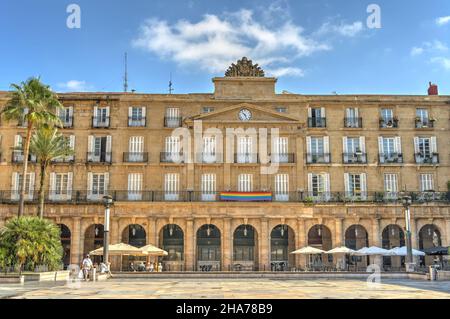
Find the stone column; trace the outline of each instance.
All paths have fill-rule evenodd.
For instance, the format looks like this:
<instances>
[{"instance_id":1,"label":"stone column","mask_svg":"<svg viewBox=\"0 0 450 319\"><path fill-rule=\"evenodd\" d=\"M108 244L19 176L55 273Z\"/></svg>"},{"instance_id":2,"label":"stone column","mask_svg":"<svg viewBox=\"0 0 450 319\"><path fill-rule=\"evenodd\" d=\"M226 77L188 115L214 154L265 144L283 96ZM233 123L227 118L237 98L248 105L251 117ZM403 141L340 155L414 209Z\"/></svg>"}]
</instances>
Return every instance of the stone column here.
<instances>
[{"instance_id":1,"label":"stone column","mask_svg":"<svg viewBox=\"0 0 450 319\"><path fill-rule=\"evenodd\" d=\"M297 220L297 235L296 237L297 241L296 246L296 250L302 248L306 246L306 241L305 243L306 238L305 231L305 221L302 217ZM302 256L300 255L296 255L296 265L299 266L302 264Z\"/></svg>"},{"instance_id":2,"label":"stone column","mask_svg":"<svg viewBox=\"0 0 450 319\"><path fill-rule=\"evenodd\" d=\"M374 218L372 221L372 245L368 245L373 246L381 247L382 245L381 239L382 235L380 229L380 218ZM383 257L381 256L375 256L374 258L370 257L373 264L377 264L381 269L383 265Z\"/></svg>"},{"instance_id":3,"label":"stone column","mask_svg":"<svg viewBox=\"0 0 450 319\"><path fill-rule=\"evenodd\" d=\"M232 257L232 249L233 251L232 244L231 223L231 218L224 218L223 239L223 252L222 265L222 269L223 271L227 271L231 269Z\"/></svg>"},{"instance_id":4,"label":"stone column","mask_svg":"<svg viewBox=\"0 0 450 319\"><path fill-rule=\"evenodd\" d=\"M410 222L411 230L411 236L412 248L414 249L418 249L419 245L418 238L417 224L417 220L415 218L411 218Z\"/></svg>"},{"instance_id":5,"label":"stone column","mask_svg":"<svg viewBox=\"0 0 450 319\"><path fill-rule=\"evenodd\" d=\"M450 246L450 219L447 219L446 222L446 244L444 240L443 242L443 245L446 246Z\"/></svg>"},{"instance_id":6,"label":"stone column","mask_svg":"<svg viewBox=\"0 0 450 319\"><path fill-rule=\"evenodd\" d=\"M119 228L119 219L118 217L114 217L112 218L111 219L111 233L110 244L115 244L120 243Z\"/></svg>"},{"instance_id":7,"label":"stone column","mask_svg":"<svg viewBox=\"0 0 450 319\"><path fill-rule=\"evenodd\" d=\"M159 247L159 243L157 242L157 238L156 219L154 218L148 218L147 233L147 244L151 244L157 247Z\"/></svg>"},{"instance_id":8,"label":"stone column","mask_svg":"<svg viewBox=\"0 0 450 319\"><path fill-rule=\"evenodd\" d=\"M339 247L344 246L343 233L343 218L337 218L335 222L335 247Z\"/></svg>"},{"instance_id":9,"label":"stone column","mask_svg":"<svg viewBox=\"0 0 450 319\"><path fill-rule=\"evenodd\" d=\"M81 245L81 237L80 239L81 231L81 218L79 217L75 217L72 219L73 223L71 235L71 240L70 255L71 253L70 263L73 264L80 265L81 261L80 256L81 258L82 251L83 249Z\"/></svg>"},{"instance_id":10,"label":"stone column","mask_svg":"<svg viewBox=\"0 0 450 319\"><path fill-rule=\"evenodd\" d=\"M263 270L269 271L270 269L269 261L270 239L268 228L268 219L266 218L262 218L261 221L261 240L259 240L259 244L260 248L259 252L260 262L259 271L265 271Z\"/></svg>"},{"instance_id":11,"label":"stone column","mask_svg":"<svg viewBox=\"0 0 450 319\"><path fill-rule=\"evenodd\" d=\"M194 221L191 217L186 220L186 228L184 242L184 247L185 269L189 271L195 270L194 269L195 265L194 254L195 250L194 229Z\"/></svg>"}]
</instances>

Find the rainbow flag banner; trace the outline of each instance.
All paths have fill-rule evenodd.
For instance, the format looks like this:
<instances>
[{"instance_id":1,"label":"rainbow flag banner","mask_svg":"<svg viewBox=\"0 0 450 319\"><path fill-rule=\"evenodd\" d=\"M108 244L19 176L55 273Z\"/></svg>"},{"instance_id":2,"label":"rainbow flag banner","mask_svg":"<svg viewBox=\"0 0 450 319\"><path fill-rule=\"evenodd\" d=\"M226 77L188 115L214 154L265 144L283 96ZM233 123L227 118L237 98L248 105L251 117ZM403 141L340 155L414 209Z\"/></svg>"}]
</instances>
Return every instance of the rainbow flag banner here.
<instances>
[{"instance_id":1,"label":"rainbow flag banner","mask_svg":"<svg viewBox=\"0 0 450 319\"><path fill-rule=\"evenodd\" d=\"M221 192L220 195L220 199L223 201L228 201L247 202L251 202L272 201L272 193L270 192Z\"/></svg>"}]
</instances>

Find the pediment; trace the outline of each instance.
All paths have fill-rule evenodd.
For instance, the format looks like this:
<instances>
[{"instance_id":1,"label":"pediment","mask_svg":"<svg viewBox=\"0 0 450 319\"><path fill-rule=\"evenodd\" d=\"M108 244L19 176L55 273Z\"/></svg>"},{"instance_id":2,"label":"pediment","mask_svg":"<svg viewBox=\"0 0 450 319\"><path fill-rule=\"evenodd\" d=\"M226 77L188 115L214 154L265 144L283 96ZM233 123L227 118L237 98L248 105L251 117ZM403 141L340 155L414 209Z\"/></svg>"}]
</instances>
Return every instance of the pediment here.
<instances>
[{"instance_id":1,"label":"pediment","mask_svg":"<svg viewBox=\"0 0 450 319\"><path fill-rule=\"evenodd\" d=\"M248 103L241 103L239 104L224 108L213 112L196 115L186 120L188 122L200 120L204 122L228 122L237 123L235 122L244 123L264 123L268 122L277 123L288 123L297 124L300 122L298 118L263 107ZM250 111L252 115L251 120L247 121L241 121L239 118L239 113L242 109L246 109Z\"/></svg>"}]
</instances>

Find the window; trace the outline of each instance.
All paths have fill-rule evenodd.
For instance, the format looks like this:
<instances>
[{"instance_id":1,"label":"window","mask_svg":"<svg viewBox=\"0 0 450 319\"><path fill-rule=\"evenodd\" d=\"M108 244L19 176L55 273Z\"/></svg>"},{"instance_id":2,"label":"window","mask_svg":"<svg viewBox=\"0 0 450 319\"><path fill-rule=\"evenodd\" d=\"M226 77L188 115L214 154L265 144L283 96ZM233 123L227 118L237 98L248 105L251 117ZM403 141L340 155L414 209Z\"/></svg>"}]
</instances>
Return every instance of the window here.
<instances>
[{"instance_id":1,"label":"window","mask_svg":"<svg viewBox=\"0 0 450 319\"><path fill-rule=\"evenodd\" d=\"M380 110L381 115L380 122L380 127L383 128L391 128L398 127L398 121L394 118L393 114L393 110L389 108L384 108Z\"/></svg>"},{"instance_id":2,"label":"window","mask_svg":"<svg viewBox=\"0 0 450 319\"><path fill-rule=\"evenodd\" d=\"M112 136L99 137L93 136L89 136L88 141L88 150L89 148L88 157L88 162L111 163L112 157L111 149L112 143Z\"/></svg>"},{"instance_id":3,"label":"window","mask_svg":"<svg viewBox=\"0 0 450 319\"><path fill-rule=\"evenodd\" d=\"M379 153L380 163L401 163L403 162L401 150L401 137L379 137Z\"/></svg>"},{"instance_id":4,"label":"window","mask_svg":"<svg viewBox=\"0 0 450 319\"><path fill-rule=\"evenodd\" d=\"M216 162L216 138L213 136L205 136L204 135L203 140L202 161L205 163L212 163Z\"/></svg>"},{"instance_id":5,"label":"window","mask_svg":"<svg viewBox=\"0 0 450 319\"><path fill-rule=\"evenodd\" d=\"M278 201L288 201L289 199L289 175L287 174L279 174L275 175L275 200Z\"/></svg>"},{"instance_id":6,"label":"window","mask_svg":"<svg viewBox=\"0 0 450 319\"><path fill-rule=\"evenodd\" d=\"M311 137L307 136L307 163L330 163L329 144L329 137L325 136L326 137Z\"/></svg>"},{"instance_id":7,"label":"window","mask_svg":"<svg viewBox=\"0 0 450 319\"><path fill-rule=\"evenodd\" d=\"M365 137L361 136L362 137L344 137L343 140L344 159L344 163L352 164L363 163L367 162L365 150Z\"/></svg>"},{"instance_id":8,"label":"window","mask_svg":"<svg viewBox=\"0 0 450 319\"><path fill-rule=\"evenodd\" d=\"M397 198L398 188L398 179L397 174L387 173L389 174L384 174L384 186L385 198L390 198L394 199Z\"/></svg>"},{"instance_id":9,"label":"window","mask_svg":"<svg viewBox=\"0 0 450 319\"><path fill-rule=\"evenodd\" d=\"M146 125L146 108L144 107L129 107L128 122L128 126L135 127L145 127Z\"/></svg>"},{"instance_id":10,"label":"window","mask_svg":"<svg viewBox=\"0 0 450 319\"><path fill-rule=\"evenodd\" d=\"M362 125L361 119L359 117L359 112L358 108L348 108L346 109L345 118L345 127L350 128L360 128Z\"/></svg>"},{"instance_id":11,"label":"window","mask_svg":"<svg viewBox=\"0 0 450 319\"><path fill-rule=\"evenodd\" d=\"M63 127L72 127L73 125L73 107L71 106L67 106L69 107L65 107L62 109L58 109L57 112L60 119L63 125Z\"/></svg>"},{"instance_id":12,"label":"window","mask_svg":"<svg viewBox=\"0 0 450 319\"><path fill-rule=\"evenodd\" d=\"M11 200L19 200L20 196L20 192L22 185L23 180L22 176L24 176L20 173L14 172L12 175ZM25 183L25 199L28 200L32 200L33 198L34 191L35 177L35 173L27 173L27 177Z\"/></svg>"},{"instance_id":13,"label":"window","mask_svg":"<svg viewBox=\"0 0 450 319\"><path fill-rule=\"evenodd\" d=\"M130 162L143 162L144 160L144 137L142 136L131 136L129 140L129 153L127 158L126 159Z\"/></svg>"},{"instance_id":14,"label":"window","mask_svg":"<svg viewBox=\"0 0 450 319\"><path fill-rule=\"evenodd\" d=\"M321 107L322 108L308 108L308 127L317 127L321 128L322 127L326 127L326 121L325 108Z\"/></svg>"},{"instance_id":15,"label":"window","mask_svg":"<svg viewBox=\"0 0 450 319\"><path fill-rule=\"evenodd\" d=\"M238 177L238 191L241 192L252 192L253 188L253 175L251 174L240 174Z\"/></svg>"},{"instance_id":16,"label":"window","mask_svg":"<svg viewBox=\"0 0 450 319\"><path fill-rule=\"evenodd\" d=\"M72 195L72 188L73 172L67 173L50 173L50 186L49 193L50 199L55 201L62 200L70 200Z\"/></svg>"},{"instance_id":17,"label":"window","mask_svg":"<svg viewBox=\"0 0 450 319\"><path fill-rule=\"evenodd\" d=\"M201 197L202 201L215 201L216 199L216 175L214 174L202 174L201 179Z\"/></svg>"},{"instance_id":18,"label":"window","mask_svg":"<svg viewBox=\"0 0 450 319\"><path fill-rule=\"evenodd\" d=\"M308 197L311 197L315 199L326 199L330 197L330 179L328 173L308 173Z\"/></svg>"},{"instance_id":19,"label":"window","mask_svg":"<svg viewBox=\"0 0 450 319\"><path fill-rule=\"evenodd\" d=\"M279 163L288 163L289 161L288 146L288 138L286 137L277 137L273 139L273 147L272 151L274 152L271 157L272 157L272 162Z\"/></svg>"},{"instance_id":20,"label":"window","mask_svg":"<svg viewBox=\"0 0 450 319\"><path fill-rule=\"evenodd\" d=\"M209 113L214 112L214 107L203 107L203 113Z\"/></svg>"},{"instance_id":21,"label":"window","mask_svg":"<svg viewBox=\"0 0 450 319\"><path fill-rule=\"evenodd\" d=\"M95 173L89 172L88 175L88 199L91 200L101 200L107 193L109 182L109 173Z\"/></svg>"},{"instance_id":22,"label":"window","mask_svg":"<svg viewBox=\"0 0 450 319\"><path fill-rule=\"evenodd\" d=\"M285 107L275 107L275 111L279 113L287 113L287 108Z\"/></svg>"},{"instance_id":23,"label":"window","mask_svg":"<svg viewBox=\"0 0 450 319\"><path fill-rule=\"evenodd\" d=\"M345 187L346 197L355 197L359 199L365 199L366 197L366 174L364 173L359 174L345 173L344 175L345 183Z\"/></svg>"},{"instance_id":24,"label":"window","mask_svg":"<svg viewBox=\"0 0 450 319\"><path fill-rule=\"evenodd\" d=\"M176 136L168 136L167 138L166 136L165 147L165 152L163 160L163 162L180 162L183 160L181 152L180 141L180 137Z\"/></svg>"},{"instance_id":25,"label":"window","mask_svg":"<svg viewBox=\"0 0 450 319\"><path fill-rule=\"evenodd\" d=\"M256 163L256 155L254 151L253 150L253 141L252 136L242 136L238 137L238 146L237 163Z\"/></svg>"},{"instance_id":26,"label":"window","mask_svg":"<svg viewBox=\"0 0 450 319\"><path fill-rule=\"evenodd\" d=\"M416 117L421 121L419 122L425 123L427 122L429 117L428 116L428 110L423 108L419 108L417 109L416 110Z\"/></svg>"},{"instance_id":27,"label":"window","mask_svg":"<svg viewBox=\"0 0 450 319\"><path fill-rule=\"evenodd\" d=\"M414 140L415 151L415 155L416 163L421 164L437 164L439 161L437 150L437 146L436 137L415 137Z\"/></svg>"},{"instance_id":28,"label":"window","mask_svg":"<svg viewBox=\"0 0 450 319\"><path fill-rule=\"evenodd\" d=\"M109 127L110 123L110 110L109 106L103 107L95 106L94 108L93 127L98 128L102 128Z\"/></svg>"},{"instance_id":29,"label":"window","mask_svg":"<svg viewBox=\"0 0 450 319\"><path fill-rule=\"evenodd\" d=\"M132 173L128 174L128 199L131 200L142 200L142 188L143 174L139 173Z\"/></svg>"},{"instance_id":30,"label":"window","mask_svg":"<svg viewBox=\"0 0 450 319\"><path fill-rule=\"evenodd\" d=\"M175 108L171 107L166 109L165 122L165 126L170 128L177 127L181 126L181 121L180 112L179 108Z\"/></svg>"},{"instance_id":31,"label":"window","mask_svg":"<svg viewBox=\"0 0 450 319\"><path fill-rule=\"evenodd\" d=\"M421 174L420 177L420 187L421 191L425 192L426 191L434 191L434 187L433 174Z\"/></svg>"},{"instance_id":32,"label":"window","mask_svg":"<svg viewBox=\"0 0 450 319\"><path fill-rule=\"evenodd\" d=\"M165 194L165 200L170 201L175 201L179 199L179 174L173 173L169 173L165 175L165 182L164 186Z\"/></svg>"}]
</instances>

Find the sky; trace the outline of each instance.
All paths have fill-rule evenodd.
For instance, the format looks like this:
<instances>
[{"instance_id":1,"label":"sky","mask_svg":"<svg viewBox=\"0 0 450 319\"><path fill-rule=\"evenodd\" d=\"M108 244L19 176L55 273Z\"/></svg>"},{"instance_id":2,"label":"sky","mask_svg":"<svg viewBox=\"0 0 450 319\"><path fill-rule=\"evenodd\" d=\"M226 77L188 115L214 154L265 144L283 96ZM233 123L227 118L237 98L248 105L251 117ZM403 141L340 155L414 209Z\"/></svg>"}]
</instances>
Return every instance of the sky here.
<instances>
[{"instance_id":1,"label":"sky","mask_svg":"<svg viewBox=\"0 0 450 319\"><path fill-rule=\"evenodd\" d=\"M275 0L168 1L126 0L1 0L0 5L0 90L8 90L11 83L18 83L32 76L39 76L57 92L90 91L123 92L124 52L128 54L129 88L141 93L168 93L168 80L172 77L174 93L209 93L213 91L212 77L223 76L229 65L245 55L265 70L267 76L278 77L277 90L301 94L425 94L430 81L439 85L439 93L450 95L450 0L414 0ZM72 8L76 4L80 10L80 20Z\"/></svg>"}]
</instances>

